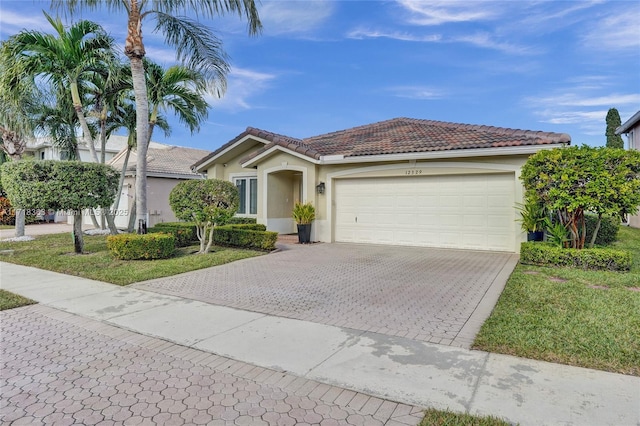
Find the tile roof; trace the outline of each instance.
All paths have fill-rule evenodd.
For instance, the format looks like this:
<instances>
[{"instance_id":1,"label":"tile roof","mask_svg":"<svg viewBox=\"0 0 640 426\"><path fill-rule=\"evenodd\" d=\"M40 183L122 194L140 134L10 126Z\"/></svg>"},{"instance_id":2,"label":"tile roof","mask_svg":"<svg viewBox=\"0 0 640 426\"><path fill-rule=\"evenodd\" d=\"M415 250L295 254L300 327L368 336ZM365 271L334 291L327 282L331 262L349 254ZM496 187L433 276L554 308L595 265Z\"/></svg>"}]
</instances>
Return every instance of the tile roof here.
<instances>
[{"instance_id":1,"label":"tile roof","mask_svg":"<svg viewBox=\"0 0 640 426\"><path fill-rule=\"evenodd\" d=\"M250 127L244 132L195 164L196 167L212 158L248 135L252 135L270 142L239 161L245 163L276 146L285 148L317 160L323 156L338 155L350 157L457 150L556 144L570 144L571 139L568 134L446 122L430 120L405 118L392 119L303 139L290 137Z\"/></svg>"},{"instance_id":2,"label":"tile roof","mask_svg":"<svg viewBox=\"0 0 640 426\"><path fill-rule=\"evenodd\" d=\"M150 174L154 173L180 176L189 175L197 175L190 169L193 163L210 153L210 151L162 144L154 142L151 142L148 149L147 156L147 173ZM128 163L127 171L136 171L136 152L132 150ZM111 164L117 168L121 168L124 161L124 156L120 156L115 157Z\"/></svg>"},{"instance_id":3,"label":"tile roof","mask_svg":"<svg viewBox=\"0 0 640 426\"><path fill-rule=\"evenodd\" d=\"M420 119L396 118L389 120L303 139L303 143L323 155L342 155L347 157L439 151L486 148L510 147L528 145L540 145L562 143L570 143L570 136L565 134L504 128L488 126L453 123Z\"/></svg>"},{"instance_id":4,"label":"tile roof","mask_svg":"<svg viewBox=\"0 0 640 426\"><path fill-rule=\"evenodd\" d=\"M203 157L193 164L195 168L206 162L220 153L223 152L230 147L247 136L252 136L269 141L279 141L284 145L290 142L294 144L300 140L294 138L260 129L252 127L248 127L245 131L237 136L214 151Z\"/></svg>"}]
</instances>

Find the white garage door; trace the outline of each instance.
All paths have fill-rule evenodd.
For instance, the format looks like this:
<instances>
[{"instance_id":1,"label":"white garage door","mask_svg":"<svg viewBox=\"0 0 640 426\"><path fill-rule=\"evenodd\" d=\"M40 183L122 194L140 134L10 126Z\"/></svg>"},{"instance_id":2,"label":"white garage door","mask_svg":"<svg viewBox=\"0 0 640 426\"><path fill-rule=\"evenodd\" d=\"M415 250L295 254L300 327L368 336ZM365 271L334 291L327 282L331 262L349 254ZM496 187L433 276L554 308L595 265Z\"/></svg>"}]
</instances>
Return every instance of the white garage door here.
<instances>
[{"instance_id":1,"label":"white garage door","mask_svg":"<svg viewBox=\"0 0 640 426\"><path fill-rule=\"evenodd\" d=\"M342 242L425 246L436 247L506 251L514 251L516 230L514 200L515 178L513 173L496 174L453 175L350 179L336 180L335 191L336 220L335 225L335 241Z\"/></svg>"}]
</instances>

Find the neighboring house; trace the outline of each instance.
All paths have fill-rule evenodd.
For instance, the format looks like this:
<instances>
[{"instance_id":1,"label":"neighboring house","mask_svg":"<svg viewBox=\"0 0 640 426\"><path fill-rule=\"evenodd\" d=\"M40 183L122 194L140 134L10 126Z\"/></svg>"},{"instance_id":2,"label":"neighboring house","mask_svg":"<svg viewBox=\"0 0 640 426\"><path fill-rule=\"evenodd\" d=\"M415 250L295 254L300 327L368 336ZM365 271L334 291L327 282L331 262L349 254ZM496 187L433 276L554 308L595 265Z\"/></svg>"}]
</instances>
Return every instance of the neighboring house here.
<instances>
[{"instance_id":1,"label":"neighboring house","mask_svg":"<svg viewBox=\"0 0 640 426\"><path fill-rule=\"evenodd\" d=\"M638 111L628 120L615 130L617 135L625 134L627 136L628 144L628 149L640 150L640 111ZM629 216L628 221L630 227L640 228L640 213L637 215Z\"/></svg>"},{"instance_id":2,"label":"neighboring house","mask_svg":"<svg viewBox=\"0 0 640 426\"><path fill-rule=\"evenodd\" d=\"M177 220L169 204L169 195L172 189L180 182L192 179L204 179L205 175L192 171L191 165L204 156L210 153L210 151L174 146L151 142L148 149L147 158L147 208L149 213L148 226L152 226L161 222L171 222ZM136 152L132 151L129 158L128 165L125 175L125 182L117 211L116 226L120 228L127 228L129 220L129 214L135 202L135 182L137 157ZM126 147L112 159L110 164L118 170L122 170L126 153Z\"/></svg>"},{"instance_id":3,"label":"neighboring house","mask_svg":"<svg viewBox=\"0 0 640 426\"><path fill-rule=\"evenodd\" d=\"M55 146L49 138L37 138L28 141L25 151L25 155L30 156L40 160L69 160L69 152ZM105 148L105 161L108 162L119 152L127 146L127 136L112 135L107 140ZM89 150L85 143L79 143L78 150L80 154L80 161L92 162ZM96 152L100 160L101 149L100 144L96 142Z\"/></svg>"},{"instance_id":4,"label":"neighboring house","mask_svg":"<svg viewBox=\"0 0 640 426\"><path fill-rule=\"evenodd\" d=\"M312 229L312 239L316 241L405 245L518 252L520 244L525 238L517 222L515 204L523 201L523 188L519 180L520 169L530 155L542 149L549 149L570 144L570 135L404 118L386 121L304 139L297 139L249 127L246 131L194 164L195 169L209 177L233 181L239 189L242 201L238 215L254 217L269 229L282 233L294 233L296 228L291 214L295 201L310 201L316 206L316 217Z\"/></svg>"}]
</instances>

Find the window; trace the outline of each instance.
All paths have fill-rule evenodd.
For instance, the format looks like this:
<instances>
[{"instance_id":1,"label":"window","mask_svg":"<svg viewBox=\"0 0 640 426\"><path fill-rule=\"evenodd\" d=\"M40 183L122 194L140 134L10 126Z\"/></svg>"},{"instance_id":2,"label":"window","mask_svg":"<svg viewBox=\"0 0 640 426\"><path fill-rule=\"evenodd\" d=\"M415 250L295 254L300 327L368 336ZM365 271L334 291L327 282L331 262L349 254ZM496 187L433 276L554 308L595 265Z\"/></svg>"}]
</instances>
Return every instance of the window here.
<instances>
[{"instance_id":1,"label":"window","mask_svg":"<svg viewBox=\"0 0 640 426\"><path fill-rule=\"evenodd\" d=\"M257 177L240 177L233 180L238 189L240 201L238 211L238 215L257 215Z\"/></svg>"}]
</instances>

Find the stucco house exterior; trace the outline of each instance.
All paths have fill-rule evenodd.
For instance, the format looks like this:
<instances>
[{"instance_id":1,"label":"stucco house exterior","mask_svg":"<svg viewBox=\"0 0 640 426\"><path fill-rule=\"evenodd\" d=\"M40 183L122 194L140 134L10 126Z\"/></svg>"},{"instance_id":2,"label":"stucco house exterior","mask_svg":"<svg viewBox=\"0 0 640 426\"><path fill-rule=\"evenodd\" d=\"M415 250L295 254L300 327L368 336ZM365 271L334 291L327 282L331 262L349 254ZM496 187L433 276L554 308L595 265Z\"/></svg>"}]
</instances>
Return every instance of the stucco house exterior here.
<instances>
[{"instance_id":1,"label":"stucco house exterior","mask_svg":"<svg viewBox=\"0 0 640 426\"><path fill-rule=\"evenodd\" d=\"M180 182L192 179L204 179L205 175L193 171L190 165L211 152L205 150L161 144L156 142L150 142L147 154L147 208L149 212L148 227L161 222L172 222L177 220L169 204L169 195L172 189ZM119 206L115 209L119 212L115 221L117 227L124 228L128 227L129 217L135 201L135 184L137 153L132 151L129 158L125 176L125 181L122 192ZM120 171L123 167L126 150L125 148L108 163Z\"/></svg>"},{"instance_id":2,"label":"stucco house exterior","mask_svg":"<svg viewBox=\"0 0 640 426\"><path fill-rule=\"evenodd\" d=\"M628 149L640 150L640 111L638 111L628 120L624 123L616 130L616 134L620 135L625 134L628 142ZM640 214L629 216L628 221L629 226L640 228Z\"/></svg>"},{"instance_id":3,"label":"stucco house exterior","mask_svg":"<svg viewBox=\"0 0 640 426\"><path fill-rule=\"evenodd\" d=\"M25 155L33 157L39 160L69 160L69 153L55 145L50 138L36 138L27 141ZM127 146L127 136L111 135L107 140L105 146L105 161L108 162L119 152ZM85 143L81 142L77 145L80 157L80 161L87 162L93 162L89 149ZM95 148L99 159L101 155L101 146L97 142Z\"/></svg>"},{"instance_id":4,"label":"stucco house exterior","mask_svg":"<svg viewBox=\"0 0 640 426\"><path fill-rule=\"evenodd\" d=\"M209 177L231 181L239 188L242 201L238 215L254 217L269 229L282 233L294 233L296 228L291 214L295 201L312 202L316 208L316 218L312 227L312 241L365 243L518 252L521 241L526 239L517 222L515 205L523 199L523 188L519 180L520 170L528 157L539 150L560 147L570 144L570 136L565 134L443 122L419 119L396 118L380 122L303 139L298 139L250 127L233 139L194 164L194 170Z\"/></svg>"}]
</instances>

